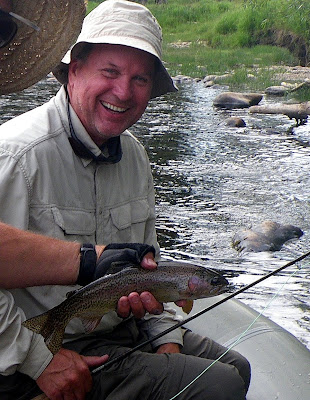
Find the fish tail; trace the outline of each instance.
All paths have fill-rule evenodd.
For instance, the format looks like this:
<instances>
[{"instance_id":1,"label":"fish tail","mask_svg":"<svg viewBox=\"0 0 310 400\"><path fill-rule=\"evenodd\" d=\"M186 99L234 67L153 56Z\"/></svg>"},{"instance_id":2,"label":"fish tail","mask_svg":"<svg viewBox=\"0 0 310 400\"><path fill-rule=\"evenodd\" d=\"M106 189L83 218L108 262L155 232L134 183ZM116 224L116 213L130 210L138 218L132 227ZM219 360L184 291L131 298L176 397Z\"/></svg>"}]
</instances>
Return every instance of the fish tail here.
<instances>
[{"instance_id":1,"label":"fish tail","mask_svg":"<svg viewBox=\"0 0 310 400\"><path fill-rule=\"evenodd\" d=\"M23 322L22 325L26 327L36 333L41 334L44 338L45 343L49 350L55 355L61 348L65 329L65 325L58 321L53 318L51 310L38 316L33 317Z\"/></svg>"}]
</instances>

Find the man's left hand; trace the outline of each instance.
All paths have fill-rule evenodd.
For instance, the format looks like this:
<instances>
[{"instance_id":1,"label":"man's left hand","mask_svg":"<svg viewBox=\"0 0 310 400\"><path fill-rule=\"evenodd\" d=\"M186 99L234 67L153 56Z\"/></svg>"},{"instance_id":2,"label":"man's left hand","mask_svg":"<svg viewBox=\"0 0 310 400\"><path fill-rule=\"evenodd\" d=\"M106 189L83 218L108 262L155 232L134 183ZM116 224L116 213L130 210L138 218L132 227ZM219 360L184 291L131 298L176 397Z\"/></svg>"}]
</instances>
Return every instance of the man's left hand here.
<instances>
[{"instance_id":1,"label":"man's left hand","mask_svg":"<svg viewBox=\"0 0 310 400\"><path fill-rule=\"evenodd\" d=\"M180 353L180 347L178 344L174 343L167 343L158 347L158 348L156 352L157 354L170 353Z\"/></svg>"},{"instance_id":2,"label":"man's left hand","mask_svg":"<svg viewBox=\"0 0 310 400\"><path fill-rule=\"evenodd\" d=\"M117 312L120 317L125 318L129 316L131 311L136 318L143 318L146 312L157 315L163 312L163 305L157 301L151 293L147 292L142 292L140 295L136 292L131 292L128 296L124 296L119 299L118 303ZM157 264L154 259L154 255L151 251L142 258L141 265L143 268L151 270L156 268Z\"/></svg>"}]
</instances>

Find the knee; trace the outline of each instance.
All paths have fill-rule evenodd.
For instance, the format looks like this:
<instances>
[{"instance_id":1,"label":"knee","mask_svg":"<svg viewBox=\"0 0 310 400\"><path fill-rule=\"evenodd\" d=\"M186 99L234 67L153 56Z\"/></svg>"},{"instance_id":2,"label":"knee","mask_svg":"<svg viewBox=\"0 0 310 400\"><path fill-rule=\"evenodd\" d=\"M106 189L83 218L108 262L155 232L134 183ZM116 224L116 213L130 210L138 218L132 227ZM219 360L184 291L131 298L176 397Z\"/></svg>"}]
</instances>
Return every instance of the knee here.
<instances>
[{"instance_id":1,"label":"knee","mask_svg":"<svg viewBox=\"0 0 310 400\"><path fill-rule=\"evenodd\" d=\"M207 372L205 379L206 379L204 388L205 391L204 396L211 400L245 400L246 395L246 391L244 382L236 367L230 365L218 363L220 364L214 369L213 374L212 385L211 382L211 376L207 377ZM199 385L199 379L197 383Z\"/></svg>"},{"instance_id":2,"label":"knee","mask_svg":"<svg viewBox=\"0 0 310 400\"><path fill-rule=\"evenodd\" d=\"M186 384L190 382L190 386L184 394L185 397L180 397L180 400L186 399L199 400L207 398L209 400L245 400L246 392L246 384L238 369L235 365L223 363L221 361L213 362L212 361L195 357L187 356L184 372L182 378L186 380ZM249 363L244 363L244 370ZM184 380L180 386L185 386Z\"/></svg>"},{"instance_id":3,"label":"knee","mask_svg":"<svg viewBox=\"0 0 310 400\"><path fill-rule=\"evenodd\" d=\"M249 361L243 356L239 353L235 353L237 354L235 365L239 372L239 373L243 380L245 385L246 392L247 392L250 384L251 374L251 367Z\"/></svg>"}]
</instances>

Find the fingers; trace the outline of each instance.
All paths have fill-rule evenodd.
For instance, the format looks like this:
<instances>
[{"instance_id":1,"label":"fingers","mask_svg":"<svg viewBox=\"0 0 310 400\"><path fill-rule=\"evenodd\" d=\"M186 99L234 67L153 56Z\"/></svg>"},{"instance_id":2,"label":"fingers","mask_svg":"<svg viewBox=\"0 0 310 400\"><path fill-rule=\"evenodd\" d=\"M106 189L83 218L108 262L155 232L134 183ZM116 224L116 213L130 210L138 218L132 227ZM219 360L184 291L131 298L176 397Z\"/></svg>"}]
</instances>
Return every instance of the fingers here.
<instances>
[{"instance_id":1,"label":"fingers","mask_svg":"<svg viewBox=\"0 0 310 400\"><path fill-rule=\"evenodd\" d=\"M131 311L131 307L127 296L122 296L119 300L118 302L117 311L118 316L122 318L126 318L130 315Z\"/></svg>"},{"instance_id":2,"label":"fingers","mask_svg":"<svg viewBox=\"0 0 310 400\"><path fill-rule=\"evenodd\" d=\"M53 358L52 360L36 381L41 390L47 395L50 400L84 400L86 393L90 391L92 386L92 380L88 364L80 354L62 348ZM91 362L88 358L87 362ZM96 362L99 360L93 360Z\"/></svg>"},{"instance_id":3,"label":"fingers","mask_svg":"<svg viewBox=\"0 0 310 400\"><path fill-rule=\"evenodd\" d=\"M153 314L157 315L162 313L163 311L163 307L162 303L158 302L154 296L151 293L147 292L142 292L140 296L141 301L145 310L151 314Z\"/></svg>"},{"instance_id":4,"label":"fingers","mask_svg":"<svg viewBox=\"0 0 310 400\"><path fill-rule=\"evenodd\" d=\"M131 293L130 293L128 297L124 296L119 299L118 305L117 312L120 317L124 318L128 317L131 313L133 314L135 318L142 319L145 314L146 311L144 307L141 299L139 294L135 292Z\"/></svg>"},{"instance_id":5,"label":"fingers","mask_svg":"<svg viewBox=\"0 0 310 400\"><path fill-rule=\"evenodd\" d=\"M139 294L135 292L129 294L128 299L131 309L132 312L135 317L136 318L140 319L144 317L146 311L144 307Z\"/></svg>"},{"instance_id":6,"label":"fingers","mask_svg":"<svg viewBox=\"0 0 310 400\"><path fill-rule=\"evenodd\" d=\"M148 252L144 257L141 262L141 266L146 269L155 269L157 267L157 263L155 262L153 253L152 252Z\"/></svg>"},{"instance_id":7,"label":"fingers","mask_svg":"<svg viewBox=\"0 0 310 400\"><path fill-rule=\"evenodd\" d=\"M170 353L180 353L180 345L175 343L167 343L158 347L157 351L156 352L157 354Z\"/></svg>"},{"instance_id":8,"label":"fingers","mask_svg":"<svg viewBox=\"0 0 310 400\"><path fill-rule=\"evenodd\" d=\"M187 302L187 300L178 300L180 301L176 301L175 304L180 307L182 307L186 306Z\"/></svg>"},{"instance_id":9,"label":"fingers","mask_svg":"<svg viewBox=\"0 0 310 400\"><path fill-rule=\"evenodd\" d=\"M129 316L132 311L133 316L139 319L143 318L146 312L157 315L163 312L163 305L157 301L151 293L147 292L142 292L140 296L137 292L133 292L126 296L121 297L118 303L117 312L120 317L125 318Z\"/></svg>"},{"instance_id":10,"label":"fingers","mask_svg":"<svg viewBox=\"0 0 310 400\"><path fill-rule=\"evenodd\" d=\"M89 368L92 368L97 367L103 364L108 360L109 356L108 355L105 355L101 356L82 356L82 358Z\"/></svg>"}]
</instances>

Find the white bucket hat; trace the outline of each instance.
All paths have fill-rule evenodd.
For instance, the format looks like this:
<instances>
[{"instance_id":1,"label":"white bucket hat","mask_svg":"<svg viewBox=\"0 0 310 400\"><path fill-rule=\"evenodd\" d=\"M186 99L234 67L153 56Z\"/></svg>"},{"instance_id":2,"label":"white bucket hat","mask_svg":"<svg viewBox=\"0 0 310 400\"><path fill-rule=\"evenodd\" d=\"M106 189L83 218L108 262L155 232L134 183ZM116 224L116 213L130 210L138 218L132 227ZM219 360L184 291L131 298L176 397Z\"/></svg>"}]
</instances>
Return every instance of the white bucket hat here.
<instances>
[{"instance_id":1,"label":"white bucket hat","mask_svg":"<svg viewBox=\"0 0 310 400\"><path fill-rule=\"evenodd\" d=\"M128 46L145 51L157 57L159 66L155 76L151 97L153 98L169 92L173 92L177 90L173 83L172 79L161 61L162 51L162 32L160 26L155 18L148 9L140 4L124 0L107 0L96 7L92 12L88 14L84 20L81 32L75 44L67 53L60 64L56 68L53 72L57 79L63 84L68 84L68 68L71 58L71 54L78 50L80 43L88 43L115 44Z\"/></svg>"},{"instance_id":2,"label":"white bucket hat","mask_svg":"<svg viewBox=\"0 0 310 400\"><path fill-rule=\"evenodd\" d=\"M4 31L4 23L9 23L8 27L12 30L12 35L8 32L9 43L2 41L0 51L0 94L6 94L20 91L30 86L46 76L60 61L68 49L76 39L80 31L85 14L85 7L84 0L30 0L26 1L16 0L0 1L0 7L4 7L1 14L1 27ZM24 18L32 22L35 28L21 21ZM17 29L15 34L14 25Z\"/></svg>"}]
</instances>

